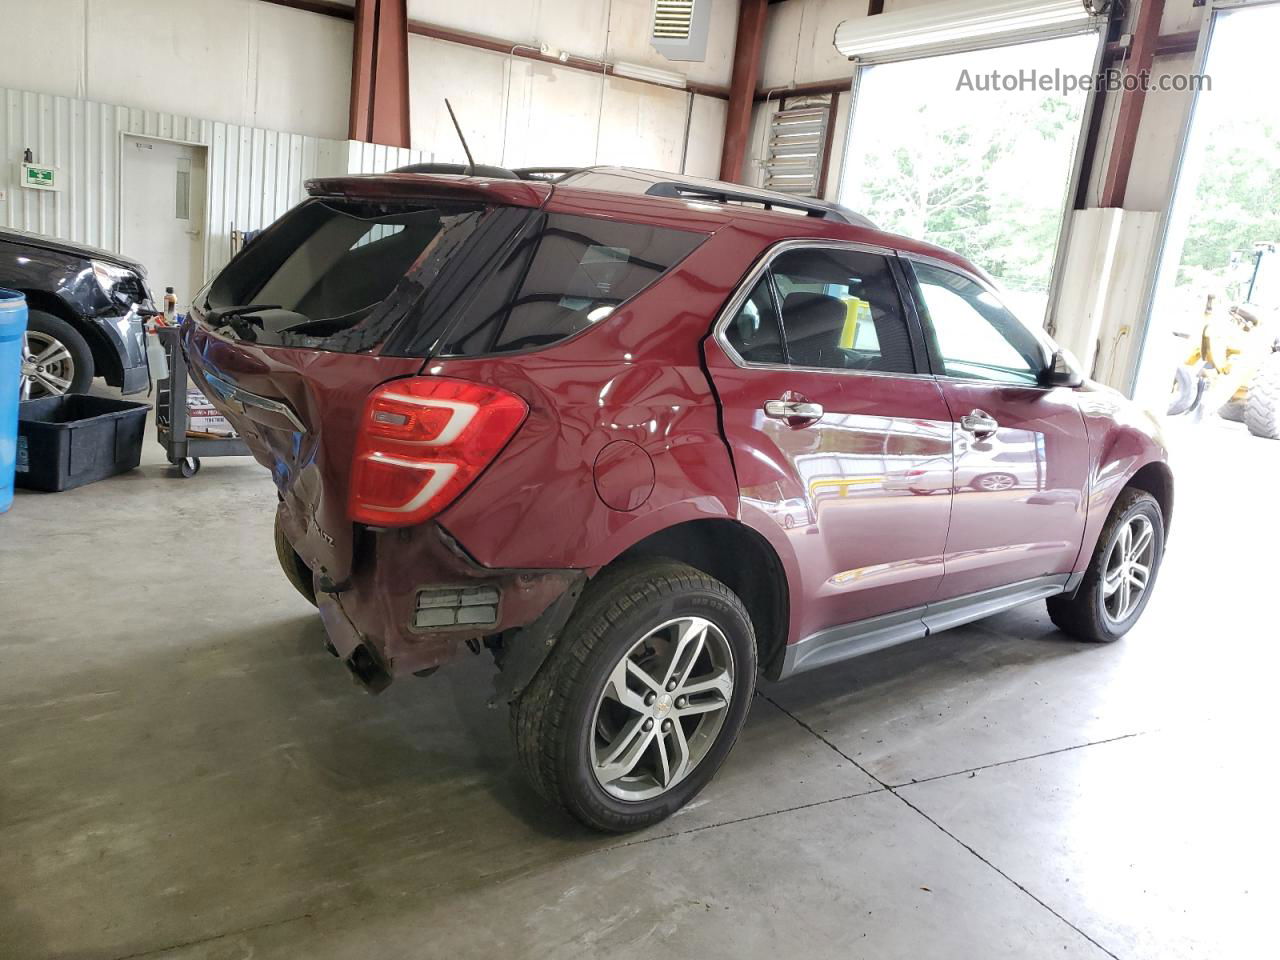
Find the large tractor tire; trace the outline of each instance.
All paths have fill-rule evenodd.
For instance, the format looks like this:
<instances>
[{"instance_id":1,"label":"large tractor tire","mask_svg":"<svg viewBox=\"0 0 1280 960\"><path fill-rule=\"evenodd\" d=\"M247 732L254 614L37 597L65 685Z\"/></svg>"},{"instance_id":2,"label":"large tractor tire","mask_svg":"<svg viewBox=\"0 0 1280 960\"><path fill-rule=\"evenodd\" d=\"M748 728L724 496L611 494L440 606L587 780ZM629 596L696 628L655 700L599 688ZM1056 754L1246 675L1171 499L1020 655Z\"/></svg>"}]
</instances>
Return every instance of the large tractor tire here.
<instances>
[{"instance_id":1,"label":"large tractor tire","mask_svg":"<svg viewBox=\"0 0 1280 960\"><path fill-rule=\"evenodd\" d=\"M1271 439L1280 439L1280 352L1273 352L1261 366L1250 385L1244 421L1250 432L1255 436Z\"/></svg>"},{"instance_id":2,"label":"large tractor tire","mask_svg":"<svg viewBox=\"0 0 1280 960\"><path fill-rule=\"evenodd\" d=\"M1231 400L1220 407L1218 414L1221 418L1232 422L1243 423L1247 406L1247 401L1237 400Z\"/></svg>"},{"instance_id":3,"label":"large tractor tire","mask_svg":"<svg viewBox=\"0 0 1280 960\"><path fill-rule=\"evenodd\" d=\"M1177 416L1185 413L1193 407L1198 399L1201 388L1199 378L1195 376L1190 368L1184 365L1176 368L1168 407L1166 412L1167 416Z\"/></svg>"}]
</instances>

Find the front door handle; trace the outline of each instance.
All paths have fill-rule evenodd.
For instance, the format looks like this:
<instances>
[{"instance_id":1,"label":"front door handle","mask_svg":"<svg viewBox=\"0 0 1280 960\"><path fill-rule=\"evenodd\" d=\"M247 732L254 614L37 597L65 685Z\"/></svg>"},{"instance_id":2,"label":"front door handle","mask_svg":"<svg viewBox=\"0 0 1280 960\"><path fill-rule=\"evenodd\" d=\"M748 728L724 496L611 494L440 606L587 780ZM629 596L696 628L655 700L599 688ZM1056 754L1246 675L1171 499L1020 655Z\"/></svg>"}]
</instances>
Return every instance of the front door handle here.
<instances>
[{"instance_id":1,"label":"front door handle","mask_svg":"<svg viewBox=\"0 0 1280 960\"><path fill-rule=\"evenodd\" d=\"M771 418L782 421L793 427L804 427L816 422L821 419L824 413L824 408L820 404L802 400L780 399L766 401L763 408L766 415Z\"/></svg>"},{"instance_id":2,"label":"front door handle","mask_svg":"<svg viewBox=\"0 0 1280 960\"><path fill-rule=\"evenodd\" d=\"M965 430L973 434L977 438L982 439L993 435L999 428L998 422L987 413L979 409L975 409L960 419L960 426Z\"/></svg>"}]
</instances>

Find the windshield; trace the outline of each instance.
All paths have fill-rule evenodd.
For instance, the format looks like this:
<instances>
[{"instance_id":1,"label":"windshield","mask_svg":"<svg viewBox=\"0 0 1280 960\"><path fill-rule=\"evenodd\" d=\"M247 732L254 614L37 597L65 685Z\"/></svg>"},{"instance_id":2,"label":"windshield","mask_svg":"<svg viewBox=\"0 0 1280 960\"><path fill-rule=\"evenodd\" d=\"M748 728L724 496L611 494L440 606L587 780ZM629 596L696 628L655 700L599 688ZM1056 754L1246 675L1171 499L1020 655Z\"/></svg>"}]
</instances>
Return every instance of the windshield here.
<instances>
[{"instance_id":1,"label":"windshield","mask_svg":"<svg viewBox=\"0 0 1280 960\"><path fill-rule=\"evenodd\" d=\"M486 218L495 215L495 208L473 203L434 203L424 206L313 199L301 205L244 250L209 287L202 306L208 323L227 326L239 337L264 343L353 352L371 349L385 340Z\"/></svg>"}]
</instances>

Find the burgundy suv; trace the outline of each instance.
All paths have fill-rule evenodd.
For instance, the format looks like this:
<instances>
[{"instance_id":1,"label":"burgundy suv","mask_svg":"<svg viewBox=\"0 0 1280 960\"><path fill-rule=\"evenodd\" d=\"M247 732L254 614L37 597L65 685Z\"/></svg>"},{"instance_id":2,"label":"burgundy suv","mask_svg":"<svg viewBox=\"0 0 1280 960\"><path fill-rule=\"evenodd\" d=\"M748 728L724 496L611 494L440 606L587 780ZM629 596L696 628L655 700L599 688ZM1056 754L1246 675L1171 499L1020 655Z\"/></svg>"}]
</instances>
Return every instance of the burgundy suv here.
<instances>
[{"instance_id":1,"label":"burgundy suv","mask_svg":"<svg viewBox=\"0 0 1280 960\"><path fill-rule=\"evenodd\" d=\"M1017 321L983 272L949 251L878 231L862 217L831 204L645 171L597 167L550 182L405 173L312 181L307 199L248 246L198 297L184 335L195 378L248 441L280 491L275 537L286 576L320 609L332 651L369 690L437 669L465 647L490 650L500 668L496 698L509 705L517 752L536 789L591 826L616 832L650 825L687 803L710 779L733 745L750 705L758 671L776 680L1041 599L1060 628L1084 640L1116 640L1141 616L1161 560L1172 507L1172 478L1154 421L1112 390L1085 381L1044 333Z\"/></svg>"}]
</instances>

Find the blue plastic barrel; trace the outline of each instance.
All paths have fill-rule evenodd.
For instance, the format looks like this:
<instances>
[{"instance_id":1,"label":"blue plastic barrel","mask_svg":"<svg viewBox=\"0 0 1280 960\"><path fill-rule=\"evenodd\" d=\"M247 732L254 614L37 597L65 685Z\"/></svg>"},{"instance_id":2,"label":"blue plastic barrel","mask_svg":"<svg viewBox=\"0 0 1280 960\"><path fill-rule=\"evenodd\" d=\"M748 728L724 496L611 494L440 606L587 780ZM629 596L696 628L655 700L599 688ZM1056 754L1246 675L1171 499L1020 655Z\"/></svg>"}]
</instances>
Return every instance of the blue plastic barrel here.
<instances>
[{"instance_id":1,"label":"blue plastic barrel","mask_svg":"<svg viewBox=\"0 0 1280 960\"><path fill-rule=\"evenodd\" d=\"M0 513L6 512L13 502L17 441L17 422L21 380L22 355L28 312L24 294L0 288Z\"/></svg>"}]
</instances>

